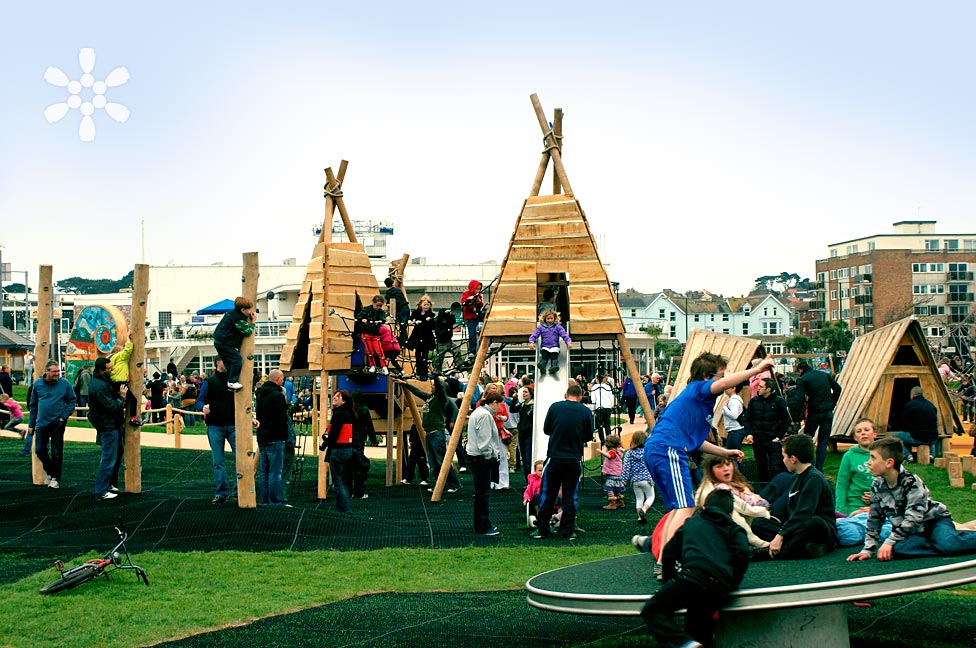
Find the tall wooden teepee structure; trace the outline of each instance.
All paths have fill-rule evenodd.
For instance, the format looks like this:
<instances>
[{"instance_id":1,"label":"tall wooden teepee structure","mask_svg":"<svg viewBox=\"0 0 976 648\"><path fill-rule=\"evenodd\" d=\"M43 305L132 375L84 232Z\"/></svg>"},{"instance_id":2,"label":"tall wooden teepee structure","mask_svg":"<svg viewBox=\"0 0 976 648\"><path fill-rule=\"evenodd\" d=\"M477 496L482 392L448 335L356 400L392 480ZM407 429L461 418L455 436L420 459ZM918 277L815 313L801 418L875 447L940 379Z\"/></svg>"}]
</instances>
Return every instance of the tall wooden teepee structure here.
<instances>
[{"instance_id":1,"label":"tall wooden teepee structure","mask_svg":"<svg viewBox=\"0 0 976 648\"><path fill-rule=\"evenodd\" d=\"M544 149L531 191L517 220L483 327L470 378L434 492L434 500L439 499L448 475L448 463L454 455L477 382L491 344L505 342L525 342L537 325L537 307L546 286L560 286L559 311L574 341L615 339L618 343L628 374L636 386L642 384L626 338L620 309L601 260L585 214L574 195L561 158L561 110L557 109L552 129L535 94L530 98L544 137ZM553 196L539 195L550 160L553 165ZM652 410L642 389L637 389L638 396L649 425L653 425Z\"/></svg>"}]
</instances>

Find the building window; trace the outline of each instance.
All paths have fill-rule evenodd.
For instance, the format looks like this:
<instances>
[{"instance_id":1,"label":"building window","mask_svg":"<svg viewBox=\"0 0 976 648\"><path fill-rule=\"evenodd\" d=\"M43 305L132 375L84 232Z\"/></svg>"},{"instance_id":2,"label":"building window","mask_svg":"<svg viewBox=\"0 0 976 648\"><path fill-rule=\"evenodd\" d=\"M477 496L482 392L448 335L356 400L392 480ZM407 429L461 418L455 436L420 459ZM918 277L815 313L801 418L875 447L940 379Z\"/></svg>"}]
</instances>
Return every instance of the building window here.
<instances>
[{"instance_id":1,"label":"building window","mask_svg":"<svg viewBox=\"0 0 976 648\"><path fill-rule=\"evenodd\" d=\"M838 250L836 249L831 249L830 252L830 256L831 258L835 258L838 257Z\"/></svg>"},{"instance_id":2,"label":"building window","mask_svg":"<svg viewBox=\"0 0 976 648\"><path fill-rule=\"evenodd\" d=\"M750 315L752 309L751 305L747 304L744 304L742 308L744 315Z\"/></svg>"},{"instance_id":3,"label":"building window","mask_svg":"<svg viewBox=\"0 0 976 648\"><path fill-rule=\"evenodd\" d=\"M844 299L848 298L849 293L847 288L842 288L840 291L840 299Z\"/></svg>"},{"instance_id":4,"label":"building window","mask_svg":"<svg viewBox=\"0 0 976 648\"><path fill-rule=\"evenodd\" d=\"M955 251L959 250L959 239L948 239L944 241L945 245L945 250L950 251Z\"/></svg>"},{"instance_id":5,"label":"building window","mask_svg":"<svg viewBox=\"0 0 976 648\"><path fill-rule=\"evenodd\" d=\"M871 251L875 250L876 248L876 242L872 241L870 242L868 242L868 250Z\"/></svg>"},{"instance_id":6,"label":"building window","mask_svg":"<svg viewBox=\"0 0 976 648\"><path fill-rule=\"evenodd\" d=\"M631 317L636 317L637 315L637 310L635 309L631 309Z\"/></svg>"},{"instance_id":7,"label":"building window","mask_svg":"<svg viewBox=\"0 0 976 648\"><path fill-rule=\"evenodd\" d=\"M665 319L666 313L665 309L664 308L660 308L662 309L659 309L659 319Z\"/></svg>"},{"instance_id":8,"label":"building window","mask_svg":"<svg viewBox=\"0 0 976 648\"><path fill-rule=\"evenodd\" d=\"M837 269L833 269L829 271L829 280L833 280L837 278Z\"/></svg>"},{"instance_id":9,"label":"building window","mask_svg":"<svg viewBox=\"0 0 976 648\"><path fill-rule=\"evenodd\" d=\"M826 273L822 272L818 272L817 275L817 281L823 283L826 279Z\"/></svg>"},{"instance_id":10,"label":"building window","mask_svg":"<svg viewBox=\"0 0 976 648\"><path fill-rule=\"evenodd\" d=\"M940 239L929 239L925 240L924 247L926 251L940 251Z\"/></svg>"},{"instance_id":11,"label":"building window","mask_svg":"<svg viewBox=\"0 0 976 648\"><path fill-rule=\"evenodd\" d=\"M172 324L172 312L168 312L160 311L158 314L158 325L161 327L170 327Z\"/></svg>"},{"instance_id":12,"label":"building window","mask_svg":"<svg viewBox=\"0 0 976 648\"><path fill-rule=\"evenodd\" d=\"M919 316L927 316L929 313L929 306L914 306L914 315Z\"/></svg>"},{"instance_id":13,"label":"building window","mask_svg":"<svg viewBox=\"0 0 976 648\"><path fill-rule=\"evenodd\" d=\"M850 317L850 313L849 309L841 309L841 319L847 319Z\"/></svg>"},{"instance_id":14,"label":"building window","mask_svg":"<svg viewBox=\"0 0 976 648\"><path fill-rule=\"evenodd\" d=\"M848 276L848 268L840 268L838 271L837 277L842 279L843 278L847 278Z\"/></svg>"},{"instance_id":15,"label":"building window","mask_svg":"<svg viewBox=\"0 0 976 648\"><path fill-rule=\"evenodd\" d=\"M724 322L728 322L730 318L728 313L723 313L722 316L722 321Z\"/></svg>"},{"instance_id":16,"label":"building window","mask_svg":"<svg viewBox=\"0 0 976 648\"><path fill-rule=\"evenodd\" d=\"M730 334L730 329L726 328L723 328L722 332L727 335Z\"/></svg>"},{"instance_id":17,"label":"building window","mask_svg":"<svg viewBox=\"0 0 976 648\"><path fill-rule=\"evenodd\" d=\"M763 321L762 324L763 331L763 335L779 335L779 323L774 321L770 322Z\"/></svg>"},{"instance_id":18,"label":"building window","mask_svg":"<svg viewBox=\"0 0 976 648\"><path fill-rule=\"evenodd\" d=\"M832 300L836 300L838 295L837 290L831 290L830 293L830 299Z\"/></svg>"},{"instance_id":19,"label":"building window","mask_svg":"<svg viewBox=\"0 0 976 648\"><path fill-rule=\"evenodd\" d=\"M693 315L693 321L696 323L700 322L700 315L696 313L696 314Z\"/></svg>"},{"instance_id":20,"label":"building window","mask_svg":"<svg viewBox=\"0 0 976 648\"><path fill-rule=\"evenodd\" d=\"M966 250L976 250L976 239L963 239L963 248Z\"/></svg>"},{"instance_id":21,"label":"building window","mask_svg":"<svg viewBox=\"0 0 976 648\"><path fill-rule=\"evenodd\" d=\"M831 310L831 315L830 319L835 322L838 318L838 311L836 310Z\"/></svg>"},{"instance_id":22,"label":"building window","mask_svg":"<svg viewBox=\"0 0 976 648\"><path fill-rule=\"evenodd\" d=\"M676 322L676 313L675 311L671 311L669 315L669 321L674 322Z\"/></svg>"},{"instance_id":23,"label":"building window","mask_svg":"<svg viewBox=\"0 0 976 648\"><path fill-rule=\"evenodd\" d=\"M714 322L715 321L715 317L714 314L710 314L709 316L709 320L710 322Z\"/></svg>"},{"instance_id":24,"label":"building window","mask_svg":"<svg viewBox=\"0 0 976 648\"><path fill-rule=\"evenodd\" d=\"M746 335L745 336L749 335L749 323L744 321L741 325L742 333L742 335Z\"/></svg>"}]
</instances>

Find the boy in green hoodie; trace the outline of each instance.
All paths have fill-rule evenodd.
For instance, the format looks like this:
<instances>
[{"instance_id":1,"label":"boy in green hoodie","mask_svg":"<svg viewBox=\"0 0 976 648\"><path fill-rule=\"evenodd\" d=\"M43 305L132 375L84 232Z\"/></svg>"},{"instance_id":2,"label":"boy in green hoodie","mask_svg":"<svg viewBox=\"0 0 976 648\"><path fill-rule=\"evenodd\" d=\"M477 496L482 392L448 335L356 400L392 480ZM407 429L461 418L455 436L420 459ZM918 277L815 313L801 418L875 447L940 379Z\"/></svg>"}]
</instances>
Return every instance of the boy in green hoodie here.
<instances>
[{"instance_id":1,"label":"boy in green hoodie","mask_svg":"<svg viewBox=\"0 0 976 648\"><path fill-rule=\"evenodd\" d=\"M877 439L874 421L868 418L860 418L855 423L853 436L856 444L843 455L837 476L835 490L836 507L839 512L849 515L869 505L871 500L871 486L873 478L867 466L870 445Z\"/></svg>"}]
</instances>

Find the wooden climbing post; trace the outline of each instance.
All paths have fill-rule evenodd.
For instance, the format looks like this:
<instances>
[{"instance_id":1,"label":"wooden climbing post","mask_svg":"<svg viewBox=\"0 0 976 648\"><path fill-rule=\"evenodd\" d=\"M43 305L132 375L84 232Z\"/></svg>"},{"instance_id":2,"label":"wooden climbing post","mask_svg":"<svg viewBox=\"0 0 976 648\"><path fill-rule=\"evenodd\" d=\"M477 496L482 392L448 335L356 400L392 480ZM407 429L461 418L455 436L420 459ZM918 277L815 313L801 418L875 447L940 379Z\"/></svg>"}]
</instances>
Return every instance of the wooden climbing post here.
<instances>
[{"instance_id":1,"label":"wooden climbing post","mask_svg":"<svg viewBox=\"0 0 976 648\"><path fill-rule=\"evenodd\" d=\"M53 302L53 267L49 265L42 265L39 269L38 318L38 324L34 352L36 373L45 372L47 363L51 357L51 350ZM46 476L43 466L35 452L37 438L35 429L34 443L30 450L32 461L32 480L34 485L44 485Z\"/></svg>"},{"instance_id":2,"label":"wooden climbing post","mask_svg":"<svg viewBox=\"0 0 976 648\"><path fill-rule=\"evenodd\" d=\"M142 406L145 388L145 342L146 338L145 327L149 286L149 266L145 264L138 264L134 266L133 281L133 290L129 331L133 347L129 362L129 391L137 400L137 416L142 416L143 410ZM126 411L125 422L125 439L124 454L125 476L125 491L129 493L142 493L141 450L141 428L133 427L129 421L130 417Z\"/></svg>"},{"instance_id":3,"label":"wooden climbing post","mask_svg":"<svg viewBox=\"0 0 976 648\"><path fill-rule=\"evenodd\" d=\"M240 350L243 361L239 382L244 386L235 393L236 461L238 492L238 507L243 508L256 508L255 474L258 456L254 447L252 423L253 417L253 372L254 334L244 338ZM243 255L242 295L256 304L259 269L258 252L250 252Z\"/></svg>"},{"instance_id":4,"label":"wooden climbing post","mask_svg":"<svg viewBox=\"0 0 976 648\"><path fill-rule=\"evenodd\" d=\"M312 429L317 431L316 448L321 444L329 421L329 415L331 400L329 394L329 373L324 370L320 373L320 388L316 410L318 413L317 417L318 425L313 424ZM318 462L317 493L318 499L326 499L328 492L329 464L326 459L326 451L319 451Z\"/></svg>"}]
</instances>

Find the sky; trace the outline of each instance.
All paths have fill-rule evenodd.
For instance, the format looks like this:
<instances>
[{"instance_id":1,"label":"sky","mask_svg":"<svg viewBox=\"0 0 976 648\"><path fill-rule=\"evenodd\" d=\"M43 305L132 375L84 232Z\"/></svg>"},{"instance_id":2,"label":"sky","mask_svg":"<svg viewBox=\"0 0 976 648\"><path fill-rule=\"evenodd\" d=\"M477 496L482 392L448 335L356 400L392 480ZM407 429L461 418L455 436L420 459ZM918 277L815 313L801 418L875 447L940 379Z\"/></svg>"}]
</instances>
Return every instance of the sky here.
<instances>
[{"instance_id":1,"label":"sky","mask_svg":"<svg viewBox=\"0 0 976 648\"><path fill-rule=\"evenodd\" d=\"M35 285L38 265L53 264L55 280L75 276L118 279L138 263L187 265L234 264L253 250L264 264L308 260L315 241L311 228L323 220L323 169L349 159L344 199L352 219L393 221L390 256L426 257L429 263L468 263L503 259L518 214L529 192L544 145L528 95L537 93L549 118L556 106L565 110L563 159L570 181L598 241L612 281L641 291L706 289L729 296L747 293L758 276L788 271L809 277L830 243L891 231L892 222L936 219L940 234L976 231L976 151L973 120L976 5L965 2L816 2L583 3L459 2L260 3L256 2L6 3L0 25L0 255ZM94 48L93 80L105 80L117 66L128 70L129 80L102 93L130 111L123 124L96 106L94 141L80 141L78 109L49 124L44 109L68 100L69 90L44 81L51 65L80 81L79 51ZM94 104L94 87L82 87L77 97Z\"/></svg>"}]
</instances>

